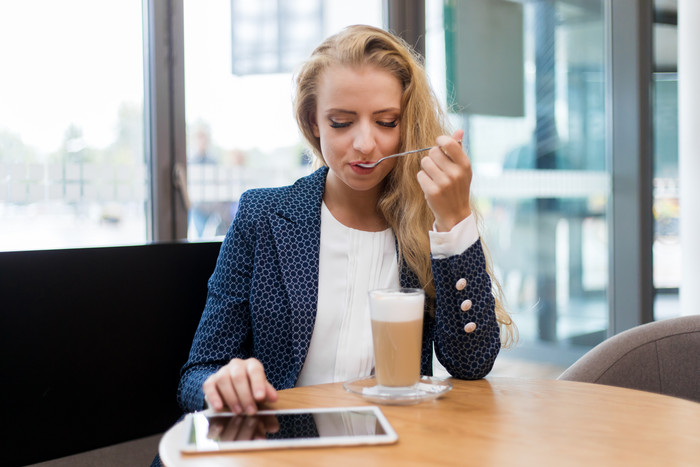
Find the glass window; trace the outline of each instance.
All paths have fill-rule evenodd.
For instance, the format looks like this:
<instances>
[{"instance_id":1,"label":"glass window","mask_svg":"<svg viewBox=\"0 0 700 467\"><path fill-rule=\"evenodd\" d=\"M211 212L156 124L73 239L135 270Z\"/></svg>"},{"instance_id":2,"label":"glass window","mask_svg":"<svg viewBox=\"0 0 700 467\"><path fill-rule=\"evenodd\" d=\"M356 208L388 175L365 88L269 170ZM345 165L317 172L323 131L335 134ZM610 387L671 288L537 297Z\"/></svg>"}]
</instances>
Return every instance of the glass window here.
<instances>
[{"instance_id":1,"label":"glass window","mask_svg":"<svg viewBox=\"0 0 700 467\"><path fill-rule=\"evenodd\" d=\"M184 0L185 51L185 94L188 158L187 181L191 204L188 227L188 239L211 239L225 234L234 216L240 195L248 188L285 185L310 172L309 161L292 112L292 82L294 69L327 36L350 24L361 23L382 26L382 0L366 0L351 2L340 2L328 0L293 0L252 2L240 0L213 0L205 2Z\"/></svg>"},{"instance_id":2,"label":"glass window","mask_svg":"<svg viewBox=\"0 0 700 467\"><path fill-rule=\"evenodd\" d=\"M436 86L443 81L444 93L451 107L455 127L463 128L474 171L472 188L483 219L481 233L491 253L509 308L520 330L520 343L513 353L533 350L532 359L539 349L569 349L572 353L548 351L544 359L562 359L561 364L568 365L588 348L605 339L608 323L608 211L610 176L606 162L605 119L605 26L603 1L573 2L564 1L534 2L493 0L462 2L427 1L427 66ZM435 18L442 15L443 29Z\"/></svg>"},{"instance_id":3,"label":"glass window","mask_svg":"<svg viewBox=\"0 0 700 467\"><path fill-rule=\"evenodd\" d=\"M654 148L653 203L654 224L653 261L653 275L655 291L654 318L661 319L678 316L680 311L678 294L681 280L681 249L679 231L678 112L677 37L677 5L672 2L656 0L653 33L654 55L653 59L654 69L652 84L653 99L652 103Z\"/></svg>"},{"instance_id":4,"label":"glass window","mask_svg":"<svg viewBox=\"0 0 700 467\"><path fill-rule=\"evenodd\" d=\"M28 0L0 3L0 59L3 69L0 79L0 229L0 251L140 243L147 241L146 204L148 200L148 180L143 147L143 81L142 0L117 0L97 2L86 0Z\"/></svg>"}]
</instances>

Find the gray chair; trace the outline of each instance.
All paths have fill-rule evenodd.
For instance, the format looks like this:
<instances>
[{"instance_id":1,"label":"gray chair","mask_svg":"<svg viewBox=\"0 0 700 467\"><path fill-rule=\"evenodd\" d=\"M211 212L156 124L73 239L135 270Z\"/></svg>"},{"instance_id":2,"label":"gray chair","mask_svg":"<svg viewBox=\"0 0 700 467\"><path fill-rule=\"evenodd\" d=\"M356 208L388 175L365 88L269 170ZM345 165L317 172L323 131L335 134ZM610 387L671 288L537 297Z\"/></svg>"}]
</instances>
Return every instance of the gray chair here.
<instances>
[{"instance_id":1,"label":"gray chair","mask_svg":"<svg viewBox=\"0 0 700 467\"><path fill-rule=\"evenodd\" d=\"M683 398L700 402L700 315L694 315L653 322L638 326L609 338L592 349L560 375L558 379L594 383L643 390Z\"/></svg>"},{"instance_id":2,"label":"gray chair","mask_svg":"<svg viewBox=\"0 0 700 467\"><path fill-rule=\"evenodd\" d=\"M155 435L109 446L81 453L59 458L35 464L27 467L96 467L149 466L153 460L155 455L158 451L158 446L163 433Z\"/></svg>"}]
</instances>

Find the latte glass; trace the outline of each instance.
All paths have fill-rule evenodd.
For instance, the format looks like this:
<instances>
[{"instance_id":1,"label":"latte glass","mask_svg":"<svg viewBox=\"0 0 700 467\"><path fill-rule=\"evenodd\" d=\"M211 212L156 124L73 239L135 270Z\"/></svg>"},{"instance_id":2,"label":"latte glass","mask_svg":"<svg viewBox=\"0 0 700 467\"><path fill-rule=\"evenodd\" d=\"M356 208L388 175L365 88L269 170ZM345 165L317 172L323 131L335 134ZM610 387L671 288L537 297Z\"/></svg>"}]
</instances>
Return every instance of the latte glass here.
<instances>
[{"instance_id":1,"label":"latte glass","mask_svg":"<svg viewBox=\"0 0 700 467\"><path fill-rule=\"evenodd\" d=\"M424 290L399 288L374 290L369 292L369 300L375 360L375 369L377 382L379 386L398 392L411 389L420 380L420 368L424 303Z\"/></svg>"}]
</instances>

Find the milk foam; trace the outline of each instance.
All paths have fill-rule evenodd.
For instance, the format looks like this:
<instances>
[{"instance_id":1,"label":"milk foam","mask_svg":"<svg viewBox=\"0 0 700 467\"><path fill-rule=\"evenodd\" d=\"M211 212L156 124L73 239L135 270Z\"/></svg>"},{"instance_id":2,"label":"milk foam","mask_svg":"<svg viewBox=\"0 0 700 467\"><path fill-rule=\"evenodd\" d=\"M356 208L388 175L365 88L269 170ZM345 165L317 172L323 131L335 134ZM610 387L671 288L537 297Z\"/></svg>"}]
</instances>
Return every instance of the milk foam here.
<instances>
[{"instance_id":1,"label":"milk foam","mask_svg":"<svg viewBox=\"0 0 700 467\"><path fill-rule=\"evenodd\" d=\"M370 303L371 319L378 321L398 322L418 320L422 318L424 310L424 293L404 293L397 291L374 291L370 293Z\"/></svg>"}]
</instances>

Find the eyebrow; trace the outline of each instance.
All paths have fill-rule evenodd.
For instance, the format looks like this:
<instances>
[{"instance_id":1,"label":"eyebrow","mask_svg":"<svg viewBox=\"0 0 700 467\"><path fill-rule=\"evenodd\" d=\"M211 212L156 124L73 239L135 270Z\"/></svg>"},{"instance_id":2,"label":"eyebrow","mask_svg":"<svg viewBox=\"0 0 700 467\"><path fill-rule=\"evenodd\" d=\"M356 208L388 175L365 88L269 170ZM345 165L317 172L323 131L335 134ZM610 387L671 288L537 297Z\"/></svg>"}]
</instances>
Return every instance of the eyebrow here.
<instances>
[{"instance_id":1,"label":"eyebrow","mask_svg":"<svg viewBox=\"0 0 700 467\"><path fill-rule=\"evenodd\" d=\"M349 110L336 108L331 108L326 111L326 113L342 113L354 115L357 115L357 112ZM372 112L372 115L376 115L385 113L394 112L400 112L400 108L387 108Z\"/></svg>"}]
</instances>

